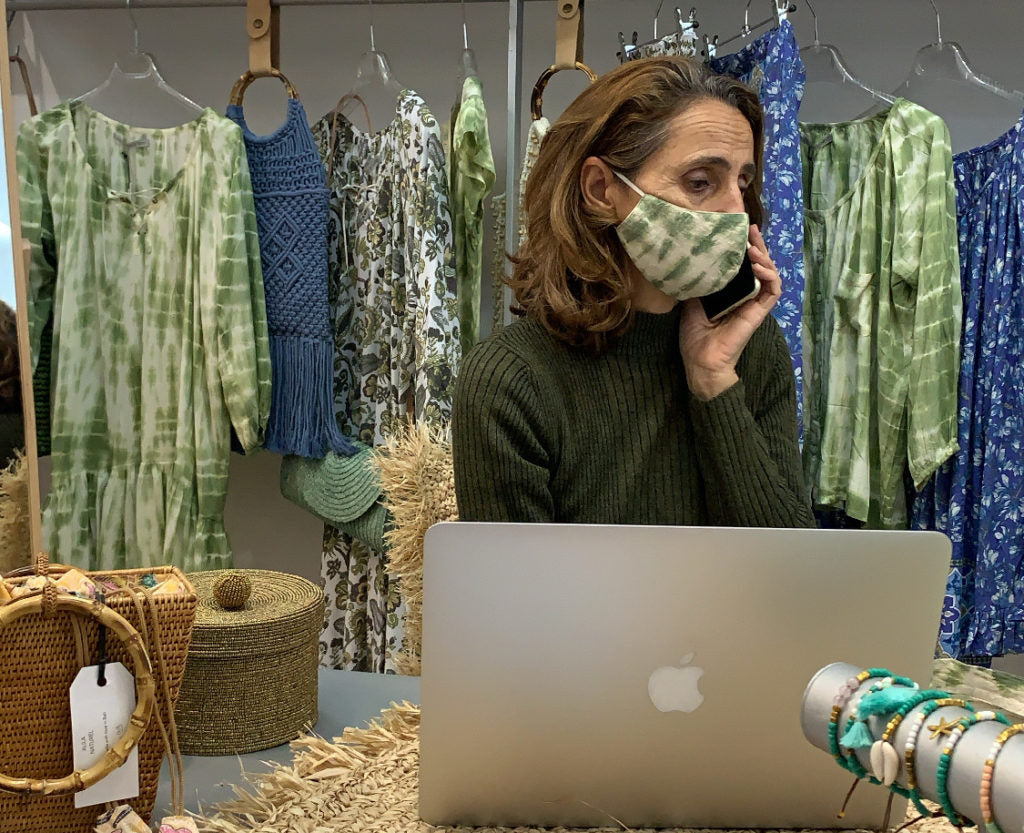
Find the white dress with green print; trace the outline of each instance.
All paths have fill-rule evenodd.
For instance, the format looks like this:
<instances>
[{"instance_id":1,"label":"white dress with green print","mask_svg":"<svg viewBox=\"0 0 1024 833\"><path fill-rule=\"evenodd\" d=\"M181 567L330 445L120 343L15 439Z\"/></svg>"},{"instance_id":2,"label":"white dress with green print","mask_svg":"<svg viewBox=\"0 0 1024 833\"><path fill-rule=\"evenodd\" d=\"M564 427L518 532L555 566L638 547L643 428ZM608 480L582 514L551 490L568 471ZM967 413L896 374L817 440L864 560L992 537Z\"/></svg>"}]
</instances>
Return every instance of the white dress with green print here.
<instances>
[{"instance_id":1,"label":"white dress with green print","mask_svg":"<svg viewBox=\"0 0 1024 833\"><path fill-rule=\"evenodd\" d=\"M335 329L335 406L343 433L368 445L379 445L397 434L410 418L421 424L444 425L450 418L452 392L460 356L452 219L441 130L421 97L408 90L398 96L394 120L378 132L368 135L340 116L331 148L332 113L312 127L320 152L330 170L329 292ZM320 647L322 665L350 670L393 672L395 655L403 646L405 608L398 585L389 578L386 555L327 525L323 545L322 574L328 611Z\"/></svg>"},{"instance_id":2,"label":"white dress with green print","mask_svg":"<svg viewBox=\"0 0 1024 833\"><path fill-rule=\"evenodd\" d=\"M52 486L44 517L44 537L52 559L85 568L100 569L175 564L188 571L230 566L231 554L223 525L232 426L246 451L261 446L269 408L271 375L263 286L250 181L239 126L208 109L193 122L170 129L140 129L116 122L80 103L65 103L24 123L17 137L23 235L31 247L29 316L33 361L37 363L43 327L52 316L54 330L51 373Z\"/></svg>"}]
</instances>

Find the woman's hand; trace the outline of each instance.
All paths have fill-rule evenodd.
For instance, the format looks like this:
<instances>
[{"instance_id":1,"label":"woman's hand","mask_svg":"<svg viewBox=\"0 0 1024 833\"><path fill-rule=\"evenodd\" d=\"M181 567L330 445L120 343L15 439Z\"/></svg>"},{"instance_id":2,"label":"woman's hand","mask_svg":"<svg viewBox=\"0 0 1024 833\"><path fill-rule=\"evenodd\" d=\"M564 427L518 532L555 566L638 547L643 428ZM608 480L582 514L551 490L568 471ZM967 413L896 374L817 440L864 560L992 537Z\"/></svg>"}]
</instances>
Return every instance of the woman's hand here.
<instances>
[{"instance_id":1,"label":"woman's hand","mask_svg":"<svg viewBox=\"0 0 1024 833\"><path fill-rule=\"evenodd\" d=\"M735 368L739 358L754 332L776 304L781 294L781 278L769 255L763 238L757 226L753 224L750 228L748 251L754 273L762 285L758 295L715 323L709 322L699 299L685 300L680 327L679 343L690 391L700 399L710 400L734 385L738 380Z\"/></svg>"}]
</instances>

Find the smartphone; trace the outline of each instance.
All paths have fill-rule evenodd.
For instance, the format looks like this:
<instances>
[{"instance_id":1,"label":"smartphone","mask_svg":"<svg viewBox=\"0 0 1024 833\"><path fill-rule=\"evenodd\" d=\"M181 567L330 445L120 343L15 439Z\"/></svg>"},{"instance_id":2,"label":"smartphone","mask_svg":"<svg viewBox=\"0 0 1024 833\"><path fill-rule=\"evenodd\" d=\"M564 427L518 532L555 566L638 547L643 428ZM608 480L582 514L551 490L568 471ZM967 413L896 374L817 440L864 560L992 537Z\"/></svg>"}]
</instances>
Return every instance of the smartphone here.
<instances>
[{"instance_id":1,"label":"smartphone","mask_svg":"<svg viewBox=\"0 0 1024 833\"><path fill-rule=\"evenodd\" d=\"M739 272L723 289L706 296L700 298L705 313L710 322L714 322L722 318L747 301L757 296L760 290L760 282L754 274L749 256L745 253Z\"/></svg>"}]
</instances>

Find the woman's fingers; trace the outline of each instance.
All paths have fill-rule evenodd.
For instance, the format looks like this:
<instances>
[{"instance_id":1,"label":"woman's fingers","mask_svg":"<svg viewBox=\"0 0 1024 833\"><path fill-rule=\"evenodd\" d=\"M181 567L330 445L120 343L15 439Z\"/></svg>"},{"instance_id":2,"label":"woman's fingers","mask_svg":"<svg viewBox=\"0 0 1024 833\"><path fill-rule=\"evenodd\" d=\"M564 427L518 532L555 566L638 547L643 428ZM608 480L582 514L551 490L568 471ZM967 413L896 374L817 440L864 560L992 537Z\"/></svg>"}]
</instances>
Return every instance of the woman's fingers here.
<instances>
[{"instance_id":1,"label":"woman's fingers","mask_svg":"<svg viewBox=\"0 0 1024 833\"><path fill-rule=\"evenodd\" d=\"M752 268L755 275L763 284L770 284L774 288L778 288L781 293L781 279L776 268L762 265L758 263L752 263Z\"/></svg>"},{"instance_id":2,"label":"woman's fingers","mask_svg":"<svg viewBox=\"0 0 1024 833\"><path fill-rule=\"evenodd\" d=\"M759 228L755 223L750 226L749 239L753 246L761 252L764 256L770 260L770 258L767 247Z\"/></svg>"}]
</instances>

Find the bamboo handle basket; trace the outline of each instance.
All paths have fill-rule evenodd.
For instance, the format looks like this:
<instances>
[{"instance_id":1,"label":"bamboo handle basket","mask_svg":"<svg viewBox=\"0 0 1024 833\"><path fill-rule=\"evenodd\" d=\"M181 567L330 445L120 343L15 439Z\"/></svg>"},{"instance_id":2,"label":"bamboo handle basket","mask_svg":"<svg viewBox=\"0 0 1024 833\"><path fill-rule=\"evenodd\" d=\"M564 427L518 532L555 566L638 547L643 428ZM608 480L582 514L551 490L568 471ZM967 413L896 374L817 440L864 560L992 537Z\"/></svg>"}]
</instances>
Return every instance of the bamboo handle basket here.
<instances>
[{"instance_id":1,"label":"bamboo handle basket","mask_svg":"<svg viewBox=\"0 0 1024 833\"><path fill-rule=\"evenodd\" d=\"M150 573L159 581L173 576L183 583L186 593L152 596L152 613L159 622L163 663L150 662L155 650L141 635L140 610L129 592L114 593L103 603L58 594L52 586L0 606L0 825L5 833L91 833L102 806L74 808L74 793L93 785L123 763L134 747L139 749L140 795L128 802L147 822L152 814L165 747L155 720L150 720L158 708L167 722L174 711L159 695L166 677L173 702L177 699L191 636L196 604L195 590L176 567L86 573L91 579L111 581L130 590L141 586L142 577ZM99 657L99 629L102 624L114 638L108 641L108 662L123 662L135 676L137 704L126 733L97 764L83 771L73 771L69 687L82 666L95 664ZM45 555L38 556L34 567L7 575L16 580L35 575L58 577L69 568L49 565Z\"/></svg>"}]
</instances>

